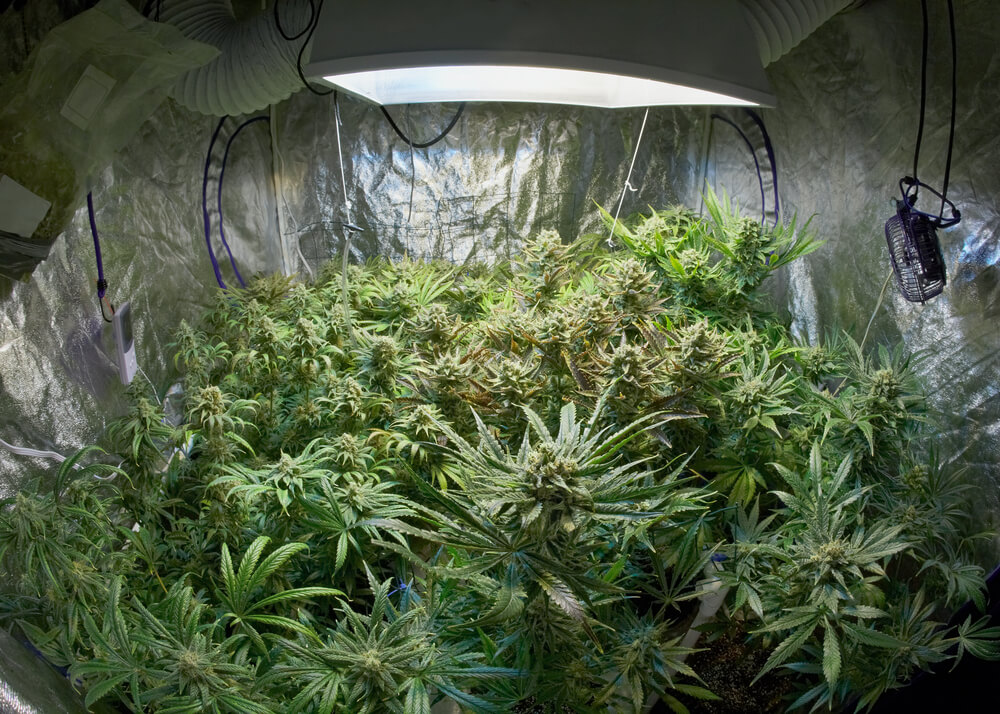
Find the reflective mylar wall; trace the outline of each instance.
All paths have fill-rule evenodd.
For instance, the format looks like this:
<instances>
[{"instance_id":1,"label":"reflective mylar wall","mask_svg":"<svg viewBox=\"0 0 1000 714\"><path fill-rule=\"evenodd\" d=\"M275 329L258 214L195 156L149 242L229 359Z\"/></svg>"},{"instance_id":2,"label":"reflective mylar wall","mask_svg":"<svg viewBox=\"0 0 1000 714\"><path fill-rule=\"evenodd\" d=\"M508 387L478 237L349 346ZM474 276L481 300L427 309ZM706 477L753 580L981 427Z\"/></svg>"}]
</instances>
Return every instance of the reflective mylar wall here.
<instances>
[{"instance_id":1,"label":"reflective mylar wall","mask_svg":"<svg viewBox=\"0 0 1000 714\"><path fill-rule=\"evenodd\" d=\"M131 302L138 363L146 375L159 385L169 380L170 334L181 318L196 319L211 302L216 282L206 251L201 207L202 179L206 152L218 119L188 113L168 99L105 171L90 177L111 303ZM35 270L29 282L16 284L10 297L0 302L0 438L13 445L68 454L98 438L106 423L122 413L127 404L114 362L115 349L110 325L103 323L96 296L96 264L85 204L79 208L69 229L55 242L49 257ZM240 134L230 153L223 194L227 237L242 273L282 270L276 224L268 126L260 122ZM28 53L52 25L83 8L83 2L41 0L0 14L0 35L3 39L0 82L20 70ZM0 449L0 494L7 495L26 478L54 468L54 463L12 455ZM213 153L213 169L207 189L215 228L215 243L226 281L233 280L228 258L218 240L215 193L224 147L241 119L230 118Z\"/></svg>"},{"instance_id":2,"label":"reflective mylar wall","mask_svg":"<svg viewBox=\"0 0 1000 714\"><path fill-rule=\"evenodd\" d=\"M695 199L695 178L700 166L704 110L652 110L643 132L643 110L610 111L542 105L468 105L452 132L432 147L414 150L393 131L377 106L341 96L340 152L338 148L334 98L301 92L277 109L282 220L285 238L301 249L289 251L306 272L343 248L343 223L349 219L363 230L351 238L354 259L376 254L447 259L456 262L510 258L526 235L543 228L557 229L567 240L583 232L603 230L595 203L614 211L641 130L643 135L624 211ZM415 144L430 141L453 119L455 105L415 105L388 108L398 126ZM339 156L344 159L342 178Z\"/></svg>"},{"instance_id":3,"label":"reflective mylar wall","mask_svg":"<svg viewBox=\"0 0 1000 714\"><path fill-rule=\"evenodd\" d=\"M782 296L799 334L813 341L830 331L847 329L860 341L871 319L868 345L904 343L908 352L922 354L919 370L945 428L931 445L974 486L973 517L982 528L997 528L1000 516L1000 215L998 209L1000 138L997 127L1000 116L1000 27L995 4L984 0L955 2L959 57L957 124L949 194L964 216L959 226L938 233L949 277L944 294L923 305L905 302L891 281L879 310L875 309L890 269L883 224L893 215L900 177L912 174L919 110L921 19L918 4L901 0L872 0L860 9L837 17L768 70L778 96L778 107L762 112L778 155L780 191L786 216L813 217L812 227L828 244L787 272ZM945 2L932 2L926 124L919 166L920 179L942 190L950 116L951 52ZM745 148L728 139L713 142L709 157L718 183L760 202ZM983 547L984 566L1000 560L1000 540ZM923 210L937 210L932 202Z\"/></svg>"},{"instance_id":4,"label":"reflective mylar wall","mask_svg":"<svg viewBox=\"0 0 1000 714\"><path fill-rule=\"evenodd\" d=\"M306 275L343 248L344 224L348 219L363 229L351 239L354 260L375 254L439 257L455 261L501 259L516 253L523 237L541 228L557 228L565 238L602 229L594 203L613 208L621 194L642 122L643 110L609 111L535 105L470 105L452 132L439 145L413 151L394 134L376 107L342 96L340 126L346 194L341 182L333 98L302 92L272 109L271 123L249 127L234 146L225 177L226 232L242 272L285 270ZM775 281L775 295L801 337L814 341L830 330L848 329L860 340L872 315L889 270L883 231L899 177L911 172L919 82L919 12L909 0L872 0L834 19L768 70L779 104L761 112L774 144L784 217L797 213L828 244ZM1000 509L997 439L1000 428L1000 336L996 328L1000 297L996 160L1000 67L995 47L1000 25L988 0L957 2L961 62L958 122L951 194L965 216L961 225L941 235L950 280L944 295L923 306L905 303L890 283L867 338L869 344L903 342L912 351L927 351L920 370L947 425L936 446L980 488L976 517L995 527ZM194 318L211 303L215 281L206 253L200 205L205 154L216 120L191 114L167 101L113 164L94 180L111 299L133 301L140 363L153 381L163 385L171 378L170 332L181 317ZM113 346L94 299L93 251L84 210L44 264L0 308L0 438L20 445L69 451L92 440L125 405L112 363ZM651 109L621 213L679 202L695 206L704 180L737 199L750 216L761 210L757 178L740 137L709 117L709 109ZM931 91L921 164L921 178L940 188L947 136L949 63L944 3L933 3ZM432 139L451 118L454 106L390 107L397 124L417 142ZM0 483L9 491L37 464L0 452ZM0 36L19 36L21 15L11 9L0 17ZM225 280L233 280L228 258L215 238ZM217 148L208 193L213 198L221 152ZM997 561L1000 543L983 557ZM18 41L2 49L16 54Z\"/></svg>"}]
</instances>

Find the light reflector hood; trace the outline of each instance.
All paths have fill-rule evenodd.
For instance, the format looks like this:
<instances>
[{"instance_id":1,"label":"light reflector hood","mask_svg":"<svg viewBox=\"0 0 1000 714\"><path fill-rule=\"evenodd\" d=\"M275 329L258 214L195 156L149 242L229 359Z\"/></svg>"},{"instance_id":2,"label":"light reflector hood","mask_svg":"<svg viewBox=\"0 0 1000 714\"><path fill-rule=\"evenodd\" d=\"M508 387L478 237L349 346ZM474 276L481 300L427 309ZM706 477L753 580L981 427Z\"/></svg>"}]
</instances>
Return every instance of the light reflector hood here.
<instances>
[{"instance_id":1,"label":"light reflector hood","mask_svg":"<svg viewBox=\"0 0 1000 714\"><path fill-rule=\"evenodd\" d=\"M762 68L756 43L741 6L734 0L548 0L532 2L521 0L436 0L418 3L404 0L382 0L377 3L326 3L313 39L312 56L305 74L380 104L452 101L521 101L611 107L706 104L771 105L774 100Z\"/></svg>"}]
</instances>

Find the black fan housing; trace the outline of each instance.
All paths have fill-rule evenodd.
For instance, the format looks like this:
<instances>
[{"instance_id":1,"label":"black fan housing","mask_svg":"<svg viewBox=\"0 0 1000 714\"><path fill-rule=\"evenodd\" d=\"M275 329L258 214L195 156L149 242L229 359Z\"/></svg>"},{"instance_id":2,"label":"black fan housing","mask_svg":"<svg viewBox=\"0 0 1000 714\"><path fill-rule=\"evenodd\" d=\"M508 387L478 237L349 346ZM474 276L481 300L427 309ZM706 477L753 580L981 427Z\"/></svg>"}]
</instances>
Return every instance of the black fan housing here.
<instances>
[{"instance_id":1,"label":"black fan housing","mask_svg":"<svg viewBox=\"0 0 1000 714\"><path fill-rule=\"evenodd\" d=\"M897 212L885 223L885 233L896 281L901 294L909 301L922 303L940 294L946 285L946 270L935 226L927 216L914 210L904 201L897 201Z\"/></svg>"}]
</instances>

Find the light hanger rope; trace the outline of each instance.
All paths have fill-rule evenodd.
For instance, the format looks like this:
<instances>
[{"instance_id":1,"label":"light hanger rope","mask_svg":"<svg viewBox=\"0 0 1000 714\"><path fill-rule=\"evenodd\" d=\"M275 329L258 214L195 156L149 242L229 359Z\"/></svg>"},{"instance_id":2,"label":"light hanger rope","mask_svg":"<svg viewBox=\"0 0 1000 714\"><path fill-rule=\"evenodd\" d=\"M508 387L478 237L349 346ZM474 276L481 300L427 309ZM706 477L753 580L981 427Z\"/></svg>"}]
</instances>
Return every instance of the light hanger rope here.
<instances>
[{"instance_id":1,"label":"light hanger rope","mask_svg":"<svg viewBox=\"0 0 1000 714\"><path fill-rule=\"evenodd\" d=\"M608 244L613 246L613 237L619 219L620 213L627 191L635 192L637 189L631 186L631 179L644 132L648 117L649 111L648 106L645 111L642 123L629 169L621 194L615 214L613 223L608 238Z\"/></svg>"},{"instance_id":2,"label":"light hanger rope","mask_svg":"<svg viewBox=\"0 0 1000 714\"><path fill-rule=\"evenodd\" d=\"M335 109L335 125L339 164L346 216L348 224L352 224L351 212L346 185L346 177L342 150L340 130L341 118L339 103L339 93L334 97Z\"/></svg>"},{"instance_id":3,"label":"light hanger rope","mask_svg":"<svg viewBox=\"0 0 1000 714\"><path fill-rule=\"evenodd\" d=\"M344 198L344 208L347 222L344 228L344 245L342 257L342 267L341 283L342 301L345 323L351 344L356 348L357 344L351 322L347 274L351 232L357 229L352 220L350 204L346 187L346 178L340 132L341 118L339 104L339 93L334 91L335 119L336 136L342 187Z\"/></svg>"}]
</instances>

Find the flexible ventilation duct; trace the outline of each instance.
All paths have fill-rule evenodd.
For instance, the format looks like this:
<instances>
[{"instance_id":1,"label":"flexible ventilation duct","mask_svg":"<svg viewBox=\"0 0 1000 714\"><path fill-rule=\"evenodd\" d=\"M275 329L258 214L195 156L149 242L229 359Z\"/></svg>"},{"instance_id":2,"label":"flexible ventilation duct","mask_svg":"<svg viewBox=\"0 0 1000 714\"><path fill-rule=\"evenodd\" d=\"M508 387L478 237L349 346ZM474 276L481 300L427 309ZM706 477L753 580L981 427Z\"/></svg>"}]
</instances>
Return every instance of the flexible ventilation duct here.
<instances>
[{"instance_id":1,"label":"flexible ventilation duct","mask_svg":"<svg viewBox=\"0 0 1000 714\"><path fill-rule=\"evenodd\" d=\"M177 26L185 36L217 47L222 52L216 60L181 77L173 91L173 97L189 109L216 116L245 114L259 110L285 99L303 86L297 72L297 56L303 39L292 42L285 40L276 27L271 12L262 12L245 20L236 19L230 0L171 0L162 4L161 21ZM311 15L309 4L303 0L282 0L281 17L286 33L296 34L309 23Z\"/></svg>"},{"instance_id":2,"label":"flexible ventilation duct","mask_svg":"<svg viewBox=\"0 0 1000 714\"><path fill-rule=\"evenodd\" d=\"M852 4L852 0L741 0L745 8L749 22L757 39L761 58L764 66L771 64L792 49L832 17Z\"/></svg>"}]
</instances>

